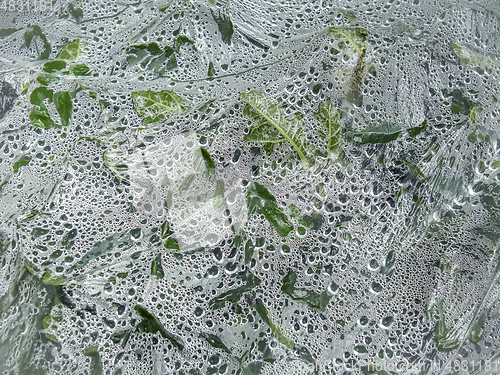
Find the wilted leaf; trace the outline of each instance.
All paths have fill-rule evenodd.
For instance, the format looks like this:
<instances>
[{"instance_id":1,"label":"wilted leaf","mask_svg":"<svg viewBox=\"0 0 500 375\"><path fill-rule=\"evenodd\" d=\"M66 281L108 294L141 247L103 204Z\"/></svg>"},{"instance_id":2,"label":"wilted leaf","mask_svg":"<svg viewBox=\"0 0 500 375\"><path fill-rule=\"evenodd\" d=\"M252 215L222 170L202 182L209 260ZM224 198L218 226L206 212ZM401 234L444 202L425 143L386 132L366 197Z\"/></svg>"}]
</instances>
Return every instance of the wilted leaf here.
<instances>
[{"instance_id":1,"label":"wilted leaf","mask_svg":"<svg viewBox=\"0 0 500 375\"><path fill-rule=\"evenodd\" d=\"M289 142L295 149L305 166L308 167L312 164L307 155L307 147L305 136L303 121L297 117L290 119L285 116L284 111L278 104L269 100L260 92L253 91L239 95L247 104L243 114L259 122L256 126L251 129L250 133L246 136L246 140L265 143L279 143L285 140Z\"/></svg>"},{"instance_id":2,"label":"wilted leaf","mask_svg":"<svg viewBox=\"0 0 500 375\"><path fill-rule=\"evenodd\" d=\"M174 92L169 90L164 90L157 92L147 90L149 91L142 91L132 92L132 98L134 103L134 107L138 115L144 118L144 123L160 122L165 120L170 113L182 113L189 109L187 102Z\"/></svg>"},{"instance_id":3,"label":"wilted leaf","mask_svg":"<svg viewBox=\"0 0 500 375\"><path fill-rule=\"evenodd\" d=\"M368 32L362 28L345 28L347 27L342 28L330 27L328 32L329 36L336 39L340 39L347 40L356 51L356 52L360 53L365 47L366 40L368 36Z\"/></svg>"}]
</instances>

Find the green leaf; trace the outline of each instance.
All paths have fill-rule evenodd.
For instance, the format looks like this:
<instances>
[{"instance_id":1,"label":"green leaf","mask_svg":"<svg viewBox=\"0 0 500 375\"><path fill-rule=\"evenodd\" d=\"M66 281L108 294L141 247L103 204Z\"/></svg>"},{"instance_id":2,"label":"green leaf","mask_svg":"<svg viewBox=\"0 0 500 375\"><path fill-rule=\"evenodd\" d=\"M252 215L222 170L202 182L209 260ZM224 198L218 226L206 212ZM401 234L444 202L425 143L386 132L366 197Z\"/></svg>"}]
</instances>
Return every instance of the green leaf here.
<instances>
[{"instance_id":1,"label":"green leaf","mask_svg":"<svg viewBox=\"0 0 500 375\"><path fill-rule=\"evenodd\" d=\"M348 40L354 49L359 53L365 48L366 40L369 34L365 29L361 28L348 28L344 27L342 28L330 27L328 33L331 38Z\"/></svg>"},{"instance_id":2,"label":"green leaf","mask_svg":"<svg viewBox=\"0 0 500 375\"><path fill-rule=\"evenodd\" d=\"M31 112L29 116L30 119L35 126L46 128L46 129L50 128L61 127L57 124L51 119L49 114L46 108L43 105L39 108L34 107Z\"/></svg>"},{"instance_id":3,"label":"green leaf","mask_svg":"<svg viewBox=\"0 0 500 375\"><path fill-rule=\"evenodd\" d=\"M94 347L87 348L84 353L84 355L91 358L91 362L90 371L89 375L102 375L103 371L103 369L101 359L99 354L98 349L95 345Z\"/></svg>"},{"instance_id":4,"label":"green leaf","mask_svg":"<svg viewBox=\"0 0 500 375\"><path fill-rule=\"evenodd\" d=\"M151 268L151 275L155 276L160 279L162 279L164 276L164 272L161 263L161 254L158 254L156 258L152 261Z\"/></svg>"},{"instance_id":5,"label":"green leaf","mask_svg":"<svg viewBox=\"0 0 500 375\"><path fill-rule=\"evenodd\" d=\"M422 182L426 182L429 180L428 179L418 166L412 163L405 160L404 163L408 166L410 170L409 177L412 178L417 178L421 180Z\"/></svg>"},{"instance_id":6,"label":"green leaf","mask_svg":"<svg viewBox=\"0 0 500 375\"><path fill-rule=\"evenodd\" d=\"M395 268L396 260L396 254L394 250L390 250L386 257L384 266L381 267L380 272L381 274L390 275L394 272Z\"/></svg>"},{"instance_id":7,"label":"green leaf","mask_svg":"<svg viewBox=\"0 0 500 375\"><path fill-rule=\"evenodd\" d=\"M362 131L358 132L353 132L351 131L346 134L346 138L351 141L359 145L370 144L383 144L388 143L395 140L400 136L401 130L391 127L386 123L380 126L368 128Z\"/></svg>"},{"instance_id":8,"label":"green leaf","mask_svg":"<svg viewBox=\"0 0 500 375\"><path fill-rule=\"evenodd\" d=\"M278 104L267 99L262 93L256 91L252 91L247 93L241 93L240 96L247 104L244 110L245 115L257 121L258 125L251 129L250 133L246 136L246 140L250 141L266 143L279 143L285 140L289 142L294 148L305 166L309 167L311 163L307 156L307 148L303 121L297 117L290 119L285 116L284 111Z\"/></svg>"},{"instance_id":9,"label":"green leaf","mask_svg":"<svg viewBox=\"0 0 500 375\"><path fill-rule=\"evenodd\" d=\"M205 163L206 170L207 170L209 175L214 173L215 169L215 164L212 159L210 155L206 149L202 147L200 147L200 149L201 155Z\"/></svg>"},{"instance_id":10,"label":"green leaf","mask_svg":"<svg viewBox=\"0 0 500 375\"><path fill-rule=\"evenodd\" d=\"M69 92L65 91L61 91L54 94L53 98L56 109L59 114L61 118L61 123L63 127L69 125L69 121L71 117L72 113L72 105L71 96Z\"/></svg>"},{"instance_id":11,"label":"green leaf","mask_svg":"<svg viewBox=\"0 0 500 375\"><path fill-rule=\"evenodd\" d=\"M74 243L75 242L78 235L78 230L75 228L74 228L65 234L61 240L61 246L62 246L67 249L71 249L73 247Z\"/></svg>"},{"instance_id":12,"label":"green leaf","mask_svg":"<svg viewBox=\"0 0 500 375\"><path fill-rule=\"evenodd\" d=\"M137 330L154 334L159 333L164 338L168 339L172 344L175 347L180 351L184 350L184 346L180 339L167 331L161 323L156 317L143 307L137 304L134 308L139 314L143 319L137 326Z\"/></svg>"},{"instance_id":13,"label":"green leaf","mask_svg":"<svg viewBox=\"0 0 500 375\"><path fill-rule=\"evenodd\" d=\"M251 290L260 284L261 280L256 277L250 272L248 270L238 273L235 277L245 283L238 288L232 289L214 298L209 302L209 306L213 309L218 309L224 307L226 301L236 303L238 302L243 294Z\"/></svg>"},{"instance_id":14,"label":"green leaf","mask_svg":"<svg viewBox=\"0 0 500 375\"><path fill-rule=\"evenodd\" d=\"M31 160L31 157L27 155L24 155L13 164L13 167L14 173L18 173L19 169L24 166L28 165Z\"/></svg>"},{"instance_id":15,"label":"green leaf","mask_svg":"<svg viewBox=\"0 0 500 375\"><path fill-rule=\"evenodd\" d=\"M13 33L21 29L9 28L1 28L0 31L0 38L2 38L12 34Z\"/></svg>"},{"instance_id":16,"label":"green leaf","mask_svg":"<svg viewBox=\"0 0 500 375\"><path fill-rule=\"evenodd\" d=\"M209 333L202 333L204 332L200 333L200 337L201 337L207 341L211 346L215 348L224 350L226 353L231 354L231 352L221 339L217 336Z\"/></svg>"},{"instance_id":17,"label":"green leaf","mask_svg":"<svg viewBox=\"0 0 500 375\"><path fill-rule=\"evenodd\" d=\"M172 237L169 237L166 242L164 246L167 249L180 250L180 247L177 241L177 240Z\"/></svg>"},{"instance_id":18,"label":"green leaf","mask_svg":"<svg viewBox=\"0 0 500 375\"><path fill-rule=\"evenodd\" d=\"M241 375L260 375L263 367L264 363L260 361L254 361L246 366Z\"/></svg>"},{"instance_id":19,"label":"green leaf","mask_svg":"<svg viewBox=\"0 0 500 375\"><path fill-rule=\"evenodd\" d=\"M66 45L62 50L58 56L59 59L73 60L78 58L80 53L80 39L77 39L72 42Z\"/></svg>"},{"instance_id":20,"label":"green leaf","mask_svg":"<svg viewBox=\"0 0 500 375\"><path fill-rule=\"evenodd\" d=\"M234 31L232 22L228 14L221 12L220 11L218 16L217 17L213 11L212 12L213 19L214 19L218 26L219 32L221 33L221 37L224 43L228 44L229 46L231 43L231 39Z\"/></svg>"},{"instance_id":21,"label":"green leaf","mask_svg":"<svg viewBox=\"0 0 500 375\"><path fill-rule=\"evenodd\" d=\"M420 126L418 126L410 128L407 130L409 134L411 137L415 137L425 130L427 126L427 122L425 119Z\"/></svg>"},{"instance_id":22,"label":"green leaf","mask_svg":"<svg viewBox=\"0 0 500 375\"><path fill-rule=\"evenodd\" d=\"M216 181L216 186L213 198L213 206L215 210L220 211L222 210L223 206L223 198L225 190L224 181L225 180L220 179Z\"/></svg>"},{"instance_id":23,"label":"green leaf","mask_svg":"<svg viewBox=\"0 0 500 375\"><path fill-rule=\"evenodd\" d=\"M210 62L208 68L207 76L209 77L213 77L215 73L213 64L214 63Z\"/></svg>"},{"instance_id":24,"label":"green leaf","mask_svg":"<svg viewBox=\"0 0 500 375\"><path fill-rule=\"evenodd\" d=\"M47 75L43 75L45 76L38 76L36 79L39 83L45 86L49 85L50 83L55 82L59 80L59 77L55 77ZM52 97L51 95L51 99L52 101Z\"/></svg>"},{"instance_id":25,"label":"green leaf","mask_svg":"<svg viewBox=\"0 0 500 375\"><path fill-rule=\"evenodd\" d=\"M52 60L54 61L49 61L43 64L43 71L50 73L64 69L66 66L66 62L61 60Z\"/></svg>"},{"instance_id":26,"label":"green leaf","mask_svg":"<svg viewBox=\"0 0 500 375\"><path fill-rule=\"evenodd\" d=\"M34 89L30 95L30 102L35 105L42 106L45 99L48 99L49 103L53 101L53 90L49 89L45 87L39 87L35 89Z\"/></svg>"},{"instance_id":27,"label":"green leaf","mask_svg":"<svg viewBox=\"0 0 500 375\"><path fill-rule=\"evenodd\" d=\"M34 39L38 37L42 41L44 50L39 54L39 59L43 60L49 58L51 51L51 46L46 37L39 26L35 25L27 29L24 34L24 39L25 43L24 45L28 48L30 47L31 43Z\"/></svg>"},{"instance_id":28,"label":"green leaf","mask_svg":"<svg viewBox=\"0 0 500 375\"><path fill-rule=\"evenodd\" d=\"M142 91L132 92L132 97L134 104L134 108L138 115L144 118L144 123L148 124L149 123L165 121L169 113L182 113L189 109L189 107L183 99L173 91L167 90L156 92L148 90L149 91Z\"/></svg>"},{"instance_id":29,"label":"green leaf","mask_svg":"<svg viewBox=\"0 0 500 375\"><path fill-rule=\"evenodd\" d=\"M327 141L327 146L326 148L328 153L332 152L335 156L339 156L342 152L342 127L340 123L340 112L329 99L326 103L321 103L318 109L318 112L315 113L315 117L322 127L319 131L320 136Z\"/></svg>"},{"instance_id":30,"label":"green leaf","mask_svg":"<svg viewBox=\"0 0 500 375\"><path fill-rule=\"evenodd\" d=\"M183 35L179 35L176 40L175 44L175 48L178 53L180 53L180 47L186 44L189 44L194 45L194 41L189 38L188 37Z\"/></svg>"},{"instance_id":31,"label":"green leaf","mask_svg":"<svg viewBox=\"0 0 500 375\"><path fill-rule=\"evenodd\" d=\"M72 68L72 71L75 76L89 76L91 73L90 68L85 64L81 63L76 65Z\"/></svg>"},{"instance_id":32,"label":"green leaf","mask_svg":"<svg viewBox=\"0 0 500 375\"><path fill-rule=\"evenodd\" d=\"M50 270L47 270L42 277L42 283L48 285L65 285L66 283L66 278L63 276L54 276L52 275Z\"/></svg>"},{"instance_id":33,"label":"green leaf","mask_svg":"<svg viewBox=\"0 0 500 375\"><path fill-rule=\"evenodd\" d=\"M81 269L94 260L114 250L119 248L121 251L125 251L135 245L131 237L131 231L126 231L108 237L102 241L95 244L90 250L85 253L81 259L70 268L70 270Z\"/></svg>"},{"instance_id":34,"label":"green leaf","mask_svg":"<svg viewBox=\"0 0 500 375\"><path fill-rule=\"evenodd\" d=\"M262 300L260 299L256 299L255 305L254 305L258 313L264 322L268 324L271 328L272 333L278 340L281 343L290 349L294 349L295 343L290 339L285 336L278 325L274 322L269 313Z\"/></svg>"},{"instance_id":35,"label":"green leaf","mask_svg":"<svg viewBox=\"0 0 500 375\"><path fill-rule=\"evenodd\" d=\"M314 212L309 216L303 216L299 209L293 204L290 204L289 207L292 217L296 219L299 223L306 227L310 228L313 230L319 230L322 225L324 220L322 215L318 212Z\"/></svg>"},{"instance_id":36,"label":"green leaf","mask_svg":"<svg viewBox=\"0 0 500 375\"><path fill-rule=\"evenodd\" d=\"M480 326L477 321L474 321L471 327L471 329L469 339L473 344L478 344L481 338L481 335L482 331Z\"/></svg>"},{"instance_id":37,"label":"green leaf","mask_svg":"<svg viewBox=\"0 0 500 375\"><path fill-rule=\"evenodd\" d=\"M48 315L44 317L42 324L43 328L46 332L45 333L45 337L46 335L47 339L51 340L55 342L58 342L57 338L52 334L48 330L51 325L52 321L52 319L50 315Z\"/></svg>"},{"instance_id":38,"label":"green leaf","mask_svg":"<svg viewBox=\"0 0 500 375\"><path fill-rule=\"evenodd\" d=\"M284 293L291 297L293 300L305 302L308 306L314 309L324 311L328 305L332 297L326 290L320 294L313 291L311 291L301 288L297 288L294 286L297 280L297 274L294 272L290 272L283 280L283 285L281 289L283 293Z\"/></svg>"},{"instance_id":39,"label":"green leaf","mask_svg":"<svg viewBox=\"0 0 500 375\"><path fill-rule=\"evenodd\" d=\"M286 215L282 209L278 207L276 199L264 186L256 182L248 190L246 197L246 201L249 214L262 213L266 219L274 226L278 234L283 237L287 236L294 227L289 221Z\"/></svg>"},{"instance_id":40,"label":"green leaf","mask_svg":"<svg viewBox=\"0 0 500 375\"><path fill-rule=\"evenodd\" d=\"M439 301L438 305L439 313L439 319L436 324L435 331L435 339L437 346L438 350L442 352L449 352L454 350L460 347L461 341L459 335L460 331L456 329L448 329L445 322L445 318L442 301Z\"/></svg>"},{"instance_id":41,"label":"green leaf","mask_svg":"<svg viewBox=\"0 0 500 375\"><path fill-rule=\"evenodd\" d=\"M459 58L461 63L465 65L469 65L475 67L483 68L489 65L500 69L500 62L495 59L479 53L470 48L463 45L462 46L451 42L450 45L453 51Z\"/></svg>"}]
</instances>

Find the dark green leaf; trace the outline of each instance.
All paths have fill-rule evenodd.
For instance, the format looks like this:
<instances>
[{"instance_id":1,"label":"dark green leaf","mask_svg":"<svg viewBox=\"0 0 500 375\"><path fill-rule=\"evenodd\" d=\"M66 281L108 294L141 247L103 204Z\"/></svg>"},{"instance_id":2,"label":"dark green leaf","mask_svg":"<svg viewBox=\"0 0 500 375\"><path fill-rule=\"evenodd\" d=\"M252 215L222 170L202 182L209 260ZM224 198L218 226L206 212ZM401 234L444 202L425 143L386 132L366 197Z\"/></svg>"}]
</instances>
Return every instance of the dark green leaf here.
<instances>
[{"instance_id":1,"label":"dark green leaf","mask_svg":"<svg viewBox=\"0 0 500 375\"><path fill-rule=\"evenodd\" d=\"M246 197L247 206L249 214L258 213L262 213L266 219L274 226L278 234L284 237L288 235L291 230L293 230L293 226L289 221L286 215L282 209L278 207L275 197L262 185L255 182L248 191Z\"/></svg>"},{"instance_id":2,"label":"dark green leaf","mask_svg":"<svg viewBox=\"0 0 500 375\"><path fill-rule=\"evenodd\" d=\"M113 250L120 249L120 251L124 251L134 246L134 241L132 240L130 231L126 231L121 233L112 235L108 237L104 240L96 244L88 251L83 256L77 263L70 268L71 270L80 269L87 265L90 261L97 259L103 255L107 254Z\"/></svg>"},{"instance_id":3,"label":"dark green leaf","mask_svg":"<svg viewBox=\"0 0 500 375\"><path fill-rule=\"evenodd\" d=\"M224 343L218 336L208 333L202 333L204 332L200 333L200 337L204 338L211 346L215 348L224 350L226 353L231 354L231 352Z\"/></svg>"},{"instance_id":4,"label":"dark green leaf","mask_svg":"<svg viewBox=\"0 0 500 375\"><path fill-rule=\"evenodd\" d=\"M73 4L71 3L68 4L68 9L73 17L74 18L79 22L80 22L83 17L83 10L80 8L75 8Z\"/></svg>"},{"instance_id":5,"label":"dark green leaf","mask_svg":"<svg viewBox=\"0 0 500 375\"><path fill-rule=\"evenodd\" d=\"M209 77L213 77L215 73L214 70L213 64L214 63L210 62L208 67L208 71L207 76Z\"/></svg>"},{"instance_id":6,"label":"dark green leaf","mask_svg":"<svg viewBox=\"0 0 500 375\"><path fill-rule=\"evenodd\" d=\"M29 48L34 38L38 37L42 41L44 50L39 54L39 59L43 60L49 58L51 51L51 46L46 37L39 26L35 25L27 29L24 34L25 46Z\"/></svg>"},{"instance_id":7,"label":"dark green leaf","mask_svg":"<svg viewBox=\"0 0 500 375\"><path fill-rule=\"evenodd\" d=\"M90 68L85 64L81 63L76 65L72 68L72 71L75 76L89 76L91 73Z\"/></svg>"},{"instance_id":8,"label":"dark green leaf","mask_svg":"<svg viewBox=\"0 0 500 375\"><path fill-rule=\"evenodd\" d=\"M410 136L415 137L425 130L427 126L427 122L425 119L420 126L413 127L408 129L408 132Z\"/></svg>"},{"instance_id":9,"label":"dark green leaf","mask_svg":"<svg viewBox=\"0 0 500 375\"><path fill-rule=\"evenodd\" d=\"M200 147L200 149L201 155L205 163L206 170L207 170L209 174L213 174L215 170L215 164L212 159L210 155L206 149L202 147Z\"/></svg>"},{"instance_id":10,"label":"dark green leaf","mask_svg":"<svg viewBox=\"0 0 500 375\"><path fill-rule=\"evenodd\" d=\"M310 146L306 142L305 137L304 124L302 120L298 117L290 119L285 116L284 111L278 104L269 100L260 92L253 91L239 95L247 104L243 114L259 122L256 126L251 129L250 133L246 136L246 140L250 141L266 143L279 143L285 140L289 142L294 148L305 166L309 167L312 163L307 154L307 150Z\"/></svg>"},{"instance_id":11,"label":"dark green leaf","mask_svg":"<svg viewBox=\"0 0 500 375\"><path fill-rule=\"evenodd\" d=\"M339 156L342 152L342 127L340 123L340 113L330 100L319 105L318 112L315 113L315 117L322 127L319 131L319 135L324 139L325 139L327 144L326 149L328 153L332 152L335 156Z\"/></svg>"},{"instance_id":12,"label":"dark green leaf","mask_svg":"<svg viewBox=\"0 0 500 375\"><path fill-rule=\"evenodd\" d=\"M327 291L322 292L321 294L301 288L297 288L294 286L297 280L297 274L294 272L287 274L283 280L283 285L281 289L284 293L291 297L293 300L305 302L308 306L314 309L324 311L328 305L332 297Z\"/></svg>"},{"instance_id":13,"label":"dark green leaf","mask_svg":"<svg viewBox=\"0 0 500 375\"><path fill-rule=\"evenodd\" d=\"M72 113L72 105L71 96L69 92L65 91L61 91L54 94L53 98L56 109L59 114L61 118L61 123L63 127L69 125L69 121L71 117Z\"/></svg>"},{"instance_id":14,"label":"dark green leaf","mask_svg":"<svg viewBox=\"0 0 500 375\"><path fill-rule=\"evenodd\" d=\"M136 310L143 319L137 326L137 330L146 332L154 334L159 333L164 338L168 339L172 344L175 347L180 351L184 350L184 346L180 339L167 331L161 323L156 317L143 307L139 305L135 305L134 309Z\"/></svg>"},{"instance_id":15,"label":"dark green leaf","mask_svg":"<svg viewBox=\"0 0 500 375\"><path fill-rule=\"evenodd\" d=\"M193 41L186 36L182 35L179 35L176 40L175 44L175 48L178 53L180 53L180 47L186 44L189 44L194 45L194 41Z\"/></svg>"},{"instance_id":16,"label":"dark green leaf","mask_svg":"<svg viewBox=\"0 0 500 375\"><path fill-rule=\"evenodd\" d=\"M49 61L43 64L43 71L50 73L64 69L66 66L66 62L61 60L52 60L54 61Z\"/></svg>"},{"instance_id":17,"label":"dark green leaf","mask_svg":"<svg viewBox=\"0 0 500 375\"><path fill-rule=\"evenodd\" d=\"M62 239L61 240L61 246L62 246L67 249L69 249L73 246L78 234L78 230L75 228L74 228L64 235Z\"/></svg>"},{"instance_id":18,"label":"dark green leaf","mask_svg":"<svg viewBox=\"0 0 500 375\"><path fill-rule=\"evenodd\" d=\"M212 299L209 304L212 309L218 309L224 307L226 301L236 303L238 302L243 294L251 290L260 284L261 280L256 277L248 271L244 271L236 275L236 278L244 282L244 284L238 288L232 289L224 293L219 296Z\"/></svg>"},{"instance_id":19,"label":"dark green leaf","mask_svg":"<svg viewBox=\"0 0 500 375\"><path fill-rule=\"evenodd\" d=\"M295 344L292 340L286 337L282 332L279 326L274 322L269 313L267 309L261 299L256 299L255 307L262 320L270 326L273 334L278 340L281 343L290 349L294 348Z\"/></svg>"},{"instance_id":20,"label":"dark green leaf","mask_svg":"<svg viewBox=\"0 0 500 375\"><path fill-rule=\"evenodd\" d=\"M160 122L166 120L168 115L171 113L182 113L189 109L189 107L183 99L173 91L167 90L156 92L147 90L149 91L144 91L132 92L132 97L134 104L134 108L138 115L144 118L144 123Z\"/></svg>"},{"instance_id":21,"label":"dark green leaf","mask_svg":"<svg viewBox=\"0 0 500 375\"><path fill-rule=\"evenodd\" d=\"M410 170L409 177L412 178L417 178L421 180L422 182L426 182L429 180L428 179L420 169L418 166L412 163L405 160L404 163L408 166Z\"/></svg>"},{"instance_id":22,"label":"dark green leaf","mask_svg":"<svg viewBox=\"0 0 500 375\"><path fill-rule=\"evenodd\" d=\"M214 19L218 26L219 32L221 33L222 41L229 45L231 44L231 39L234 31L232 22L230 18L227 14L219 12L218 16L213 12L212 11L212 15Z\"/></svg>"},{"instance_id":23,"label":"dark green leaf","mask_svg":"<svg viewBox=\"0 0 500 375\"><path fill-rule=\"evenodd\" d=\"M387 255L385 261L385 265L381 267L380 271L381 273L386 275L390 275L394 272L396 260L396 254L394 250L391 250Z\"/></svg>"},{"instance_id":24,"label":"dark green leaf","mask_svg":"<svg viewBox=\"0 0 500 375\"><path fill-rule=\"evenodd\" d=\"M353 131L347 133L347 139L351 141L360 145L369 144L383 144L388 143L395 140L400 136L401 130L391 127L386 123L378 127L371 127L359 132L351 132Z\"/></svg>"},{"instance_id":25,"label":"dark green leaf","mask_svg":"<svg viewBox=\"0 0 500 375\"><path fill-rule=\"evenodd\" d=\"M161 254L158 254L156 258L152 261L151 268L151 275L153 275L160 279L162 279L164 276L164 272L161 263Z\"/></svg>"},{"instance_id":26,"label":"dark green leaf","mask_svg":"<svg viewBox=\"0 0 500 375\"><path fill-rule=\"evenodd\" d=\"M20 168L24 166L28 165L31 160L31 157L27 155L24 155L13 164L13 167L14 173L18 173L19 169Z\"/></svg>"},{"instance_id":27,"label":"dark green leaf","mask_svg":"<svg viewBox=\"0 0 500 375\"><path fill-rule=\"evenodd\" d=\"M58 56L59 59L73 60L78 58L80 53L80 39L77 39L72 42L66 45Z\"/></svg>"},{"instance_id":28,"label":"dark green leaf","mask_svg":"<svg viewBox=\"0 0 500 375\"><path fill-rule=\"evenodd\" d=\"M247 263L251 261L254 253L255 247L251 239L248 239L246 243L245 244L245 249L244 247L245 253L245 262L247 262Z\"/></svg>"}]
</instances>

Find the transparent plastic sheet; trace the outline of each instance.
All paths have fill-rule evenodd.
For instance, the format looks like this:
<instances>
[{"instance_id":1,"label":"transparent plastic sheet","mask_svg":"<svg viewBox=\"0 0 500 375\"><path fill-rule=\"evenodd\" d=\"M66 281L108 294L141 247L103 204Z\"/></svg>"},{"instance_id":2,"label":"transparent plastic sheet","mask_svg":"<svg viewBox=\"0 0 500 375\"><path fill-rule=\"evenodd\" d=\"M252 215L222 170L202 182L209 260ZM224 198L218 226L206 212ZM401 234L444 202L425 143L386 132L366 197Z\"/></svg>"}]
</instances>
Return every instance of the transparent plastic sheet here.
<instances>
[{"instance_id":1,"label":"transparent plastic sheet","mask_svg":"<svg viewBox=\"0 0 500 375\"><path fill-rule=\"evenodd\" d=\"M500 293L498 244L500 220L499 154L500 8L493 2L272 2L163 1L133 2L0 1L0 368L2 374L279 374L491 374L500 373Z\"/></svg>"}]
</instances>

